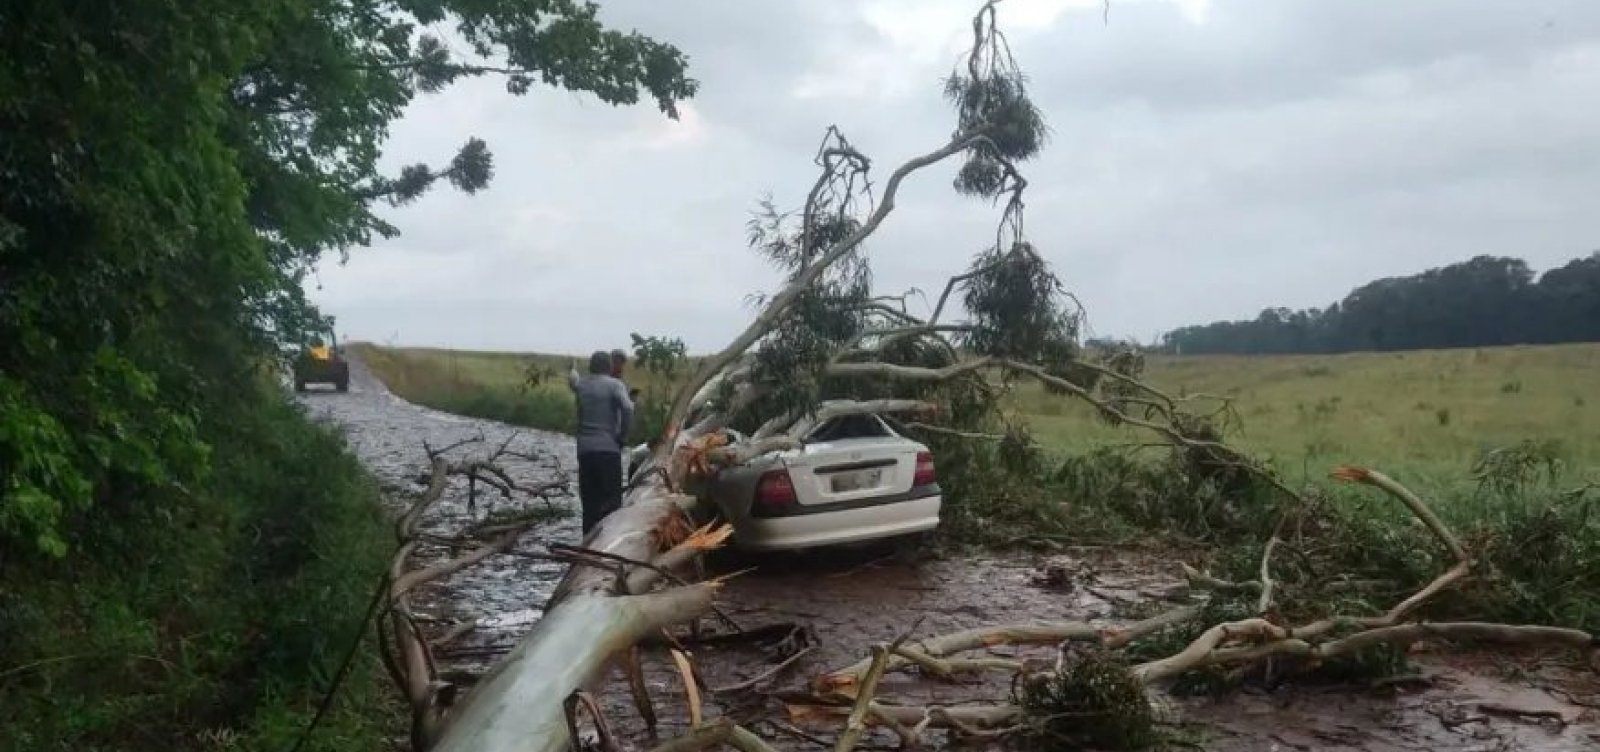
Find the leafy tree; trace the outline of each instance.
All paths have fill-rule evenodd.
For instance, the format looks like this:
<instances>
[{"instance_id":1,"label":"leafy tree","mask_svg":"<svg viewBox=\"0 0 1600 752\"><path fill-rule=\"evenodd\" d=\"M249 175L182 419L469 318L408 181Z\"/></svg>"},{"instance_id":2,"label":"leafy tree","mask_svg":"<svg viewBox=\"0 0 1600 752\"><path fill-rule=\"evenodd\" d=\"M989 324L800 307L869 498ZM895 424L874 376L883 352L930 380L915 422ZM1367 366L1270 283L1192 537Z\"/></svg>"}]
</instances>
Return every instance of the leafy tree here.
<instances>
[{"instance_id":1,"label":"leafy tree","mask_svg":"<svg viewBox=\"0 0 1600 752\"><path fill-rule=\"evenodd\" d=\"M1252 321L1219 322L1177 329L1163 336L1167 350L1185 353L1303 353L1442 348L1600 340L1600 254L1595 254L1546 272L1539 280L1521 259L1484 256L1407 277L1380 279L1357 288L1329 308L1294 311L1283 308L1267 309Z\"/></svg>"},{"instance_id":2,"label":"leafy tree","mask_svg":"<svg viewBox=\"0 0 1600 752\"><path fill-rule=\"evenodd\" d=\"M445 166L412 165L391 176L376 169L388 127L412 98L469 77L500 76L511 94L526 93L537 83L589 93L610 104L632 104L647 97L669 116L695 89L682 52L647 37L605 28L594 4L561 0L288 0L95 3L78 0L16 0L0 6L0 390L0 538L59 556L66 551L76 517L156 513L208 470L207 427L251 379L318 314L304 300L301 281L321 256L395 234L376 210L413 200L441 181L470 193L486 186L494 171L486 143L472 137Z\"/></svg>"},{"instance_id":3,"label":"leafy tree","mask_svg":"<svg viewBox=\"0 0 1600 752\"><path fill-rule=\"evenodd\" d=\"M1542 336L1536 341L1547 342L1580 341L1600 341L1600 251L1545 273L1538 282L1539 309L1536 316Z\"/></svg>"}]
</instances>

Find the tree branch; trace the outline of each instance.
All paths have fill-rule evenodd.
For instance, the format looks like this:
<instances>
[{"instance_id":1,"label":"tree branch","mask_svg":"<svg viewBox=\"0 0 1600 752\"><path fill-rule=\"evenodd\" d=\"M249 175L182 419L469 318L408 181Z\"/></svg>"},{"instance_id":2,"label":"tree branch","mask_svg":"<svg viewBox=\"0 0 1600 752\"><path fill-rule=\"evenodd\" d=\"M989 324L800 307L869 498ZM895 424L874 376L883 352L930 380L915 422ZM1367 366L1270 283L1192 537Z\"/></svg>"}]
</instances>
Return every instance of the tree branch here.
<instances>
[{"instance_id":1,"label":"tree branch","mask_svg":"<svg viewBox=\"0 0 1600 752\"><path fill-rule=\"evenodd\" d=\"M742 752L774 752L771 747L754 734L736 725L729 718L721 718L694 728L686 735L654 747L649 752L700 752L726 744L734 747Z\"/></svg>"},{"instance_id":2,"label":"tree branch","mask_svg":"<svg viewBox=\"0 0 1600 752\"><path fill-rule=\"evenodd\" d=\"M757 457L774 452L798 450L803 446L801 442L789 435L785 434L760 438L733 445L713 449L707 452L707 460L713 464L721 466L735 466L744 464Z\"/></svg>"},{"instance_id":3,"label":"tree branch","mask_svg":"<svg viewBox=\"0 0 1600 752\"><path fill-rule=\"evenodd\" d=\"M830 364L839 363L845 358L855 354L868 354L880 351L888 345L906 338L922 335L954 333L971 331L974 327L963 324L942 325L932 324L917 324L915 325L894 327L885 329L864 329L841 346L831 360ZM874 337L879 338L876 347L871 349L860 348L861 343ZM955 349L942 337L937 341L953 354Z\"/></svg>"},{"instance_id":4,"label":"tree branch","mask_svg":"<svg viewBox=\"0 0 1600 752\"><path fill-rule=\"evenodd\" d=\"M935 404L919 400L897 399L881 399L864 401L846 400L833 400L822 403L811 416L803 417L788 428L785 433L790 437L797 440L803 437L816 426L833 419L849 415L899 413L934 413L939 408Z\"/></svg>"},{"instance_id":5,"label":"tree branch","mask_svg":"<svg viewBox=\"0 0 1600 752\"><path fill-rule=\"evenodd\" d=\"M996 364L996 360L986 357L979 357L940 368L931 368L901 365L883 362L851 362L830 364L826 370L827 375L842 377L878 377L925 381L947 381L957 376L991 367Z\"/></svg>"},{"instance_id":6,"label":"tree branch","mask_svg":"<svg viewBox=\"0 0 1600 752\"><path fill-rule=\"evenodd\" d=\"M1000 441L1006 438L1003 434L964 431L917 421L903 423L907 428L964 439L986 441Z\"/></svg>"},{"instance_id":7,"label":"tree branch","mask_svg":"<svg viewBox=\"0 0 1600 752\"><path fill-rule=\"evenodd\" d=\"M1370 485L1385 491L1405 504L1413 513L1446 547L1458 562L1468 562L1471 558L1455 536L1435 513L1423 501L1407 488L1382 473L1371 469L1349 466L1340 466L1332 474L1336 479Z\"/></svg>"},{"instance_id":8,"label":"tree branch","mask_svg":"<svg viewBox=\"0 0 1600 752\"><path fill-rule=\"evenodd\" d=\"M669 413L667 425L669 439L674 439L684 420L692 395L712 377L745 353L754 343L771 330L795 299L815 282L826 269L850 252L873 233L894 208L899 189L906 177L919 170L962 152L982 138L990 130L987 126L957 136L939 148L909 160L896 169L887 181L881 201L861 227L834 246L818 260L803 267L740 334L721 351L705 360L680 394Z\"/></svg>"}]
</instances>

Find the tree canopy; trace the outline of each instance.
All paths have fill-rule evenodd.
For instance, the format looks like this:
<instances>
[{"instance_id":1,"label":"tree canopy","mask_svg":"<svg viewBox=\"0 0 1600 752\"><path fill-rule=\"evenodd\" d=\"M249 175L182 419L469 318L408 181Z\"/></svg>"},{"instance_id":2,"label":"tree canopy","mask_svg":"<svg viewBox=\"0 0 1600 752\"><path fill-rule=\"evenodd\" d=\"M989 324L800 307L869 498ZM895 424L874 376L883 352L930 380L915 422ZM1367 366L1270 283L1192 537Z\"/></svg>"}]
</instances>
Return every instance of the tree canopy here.
<instances>
[{"instance_id":1,"label":"tree canopy","mask_svg":"<svg viewBox=\"0 0 1600 752\"><path fill-rule=\"evenodd\" d=\"M1525 261L1514 258L1483 256L1411 276L1381 279L1359 287L1326 309L1291 310L1284 308L1266 309L1255 320L1218 322L1181 328L1164 335L1164 349L1187 354L1326 353L1600 341L1600 252L1546 272L1537 279Z\"/></svg>"},{"instance_id":2,"label":"tree canopy","mask_svg":"<svg viewBox=\"0 0 1600 752\"><path fill-rule=\"evenodd\" d=\"M649 99L669 117L695 90L684 55L673 46L601 24L595 4L568 0L327 0L66 2L15 0L0 10L0 328L0 541L26 541L31 548L61 555L69 543L68 521L94 507L105 513L147 502L152 488L180 491L209 467L203 424L285 346L293 345L317 313L305 300L301 281L320 258L396 234L377 211L413 200L441 181L470 193L486 186L494 173L488 144L466 134L460 151L446 166L410 165L395 175L380 174L378 163L389 126L413 98L470 77L500 76L513 96L540 84L578 91L619 106Z\"/></svg>"}]
</instances>

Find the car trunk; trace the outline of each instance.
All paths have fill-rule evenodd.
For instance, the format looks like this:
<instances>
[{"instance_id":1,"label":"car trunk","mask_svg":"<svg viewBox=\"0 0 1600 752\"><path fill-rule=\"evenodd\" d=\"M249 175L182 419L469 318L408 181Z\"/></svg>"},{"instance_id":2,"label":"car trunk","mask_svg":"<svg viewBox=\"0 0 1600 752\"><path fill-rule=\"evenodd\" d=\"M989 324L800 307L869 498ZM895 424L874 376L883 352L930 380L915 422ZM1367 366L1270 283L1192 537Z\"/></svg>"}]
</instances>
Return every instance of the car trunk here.
<instances>
[{"instance_id":1,"label":"car trunk","mask_svg":"<svg viewBox=\"0 0 1600 752\"><path fill-rule=\"evenodd\" d=\"M847 507L854 501L881 503L912 490L918 453L915 445L896 435L877 416L863 415L839 419L825 423L808 435L798 456L791 455L786 463L799 504L806 507L827 506Z\"/></svg>"}]
</instances>

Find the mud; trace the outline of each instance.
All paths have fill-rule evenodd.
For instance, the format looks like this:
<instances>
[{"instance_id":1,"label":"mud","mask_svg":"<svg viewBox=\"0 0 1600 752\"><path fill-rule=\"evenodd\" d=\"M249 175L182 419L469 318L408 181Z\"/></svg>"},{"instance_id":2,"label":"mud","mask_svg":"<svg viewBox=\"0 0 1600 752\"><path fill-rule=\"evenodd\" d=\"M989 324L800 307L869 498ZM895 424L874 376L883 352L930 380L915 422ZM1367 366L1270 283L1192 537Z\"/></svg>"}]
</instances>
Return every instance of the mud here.
<instances>
[{"instance_id":1,"label":"mud","mask_svg":"<svg viewBox=\"0 0 1600 752\"><path fill-rule=\"evenodd\" d=\"M715 571L755 570L730 580L720 600L725 613L745 628L792 623L809 628L811 649L785 671L751 689L705 697L707 716L728 715L749 725L779 750L819 749L819 745L767 720L784 716L773 694L865 657L871 644L892 639L916 623L918 636L1008 622L1047 620L1108 621L1129 606L1170 596L1178 584L1169 574L1170 552L1072 547L1049 556L995 556L910 562L870 547L816 552L805 556L722 556L710 563ZM1415 657L1422 679L1383 686L1292 686L1235 692L1219 699L1157 698L1177 722L1175 732L1207 749L1248 751L1337 750L1376 752L1423 750L1600 750L1600 681L1582 666L1549 656L1420 652ZM462 450L483 453L516 432L516 447L538 453L538 461L507 459L505 468L517 479L540 483L564 472L576 478L570 438L438 413L395 398L357 362L349 394L313 393L301 396L310 413L343 428L352 447L391 491L389 502L399 509L425 467L423 441L437 447L482 434L486 445ZM479 673L519 639L537 618L561 572L560 565L501 555L432 587L420 598L441 631L464 621L478 626L439 655L445 671ZM798 648L797 639L695 645L693 655L709 688L735 686L768 671ZM896 703L948 705L1009 697L1009 684L1003 675L951 684L898 673L886 678L879 695ZM688 723L684 687L663 649L648 650L645 674L664 738L681 733ZM619 676L612 676L602 697L606 713L627 748L647 749L651 741ZM424 525L435 531L448 532L468 519L467 487L454 483ZM565 495L550 502L570 515L529 532L527 542L577 542L576 499ZM993 655L1048 659L1050 651L994 649ZM836 722L807 728L819 741L830 741ZM873 734L867 744L892 747L893 737ZM479 505L495 501L480 493ZM707 628L727 629L712 619Z\"/></svg>"}]
</instances>

